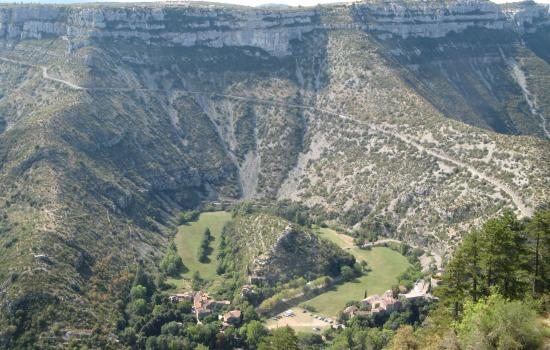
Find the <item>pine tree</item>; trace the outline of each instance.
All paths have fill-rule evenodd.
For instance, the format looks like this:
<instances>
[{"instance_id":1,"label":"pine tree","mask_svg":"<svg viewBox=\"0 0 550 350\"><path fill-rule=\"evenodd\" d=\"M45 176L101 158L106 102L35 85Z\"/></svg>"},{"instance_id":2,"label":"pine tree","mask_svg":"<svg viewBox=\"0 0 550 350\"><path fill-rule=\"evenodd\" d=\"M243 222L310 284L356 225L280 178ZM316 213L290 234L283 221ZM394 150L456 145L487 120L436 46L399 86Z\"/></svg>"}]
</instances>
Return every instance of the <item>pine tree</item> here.
<instances>
[{"instance_id":1,"label":"pine tree","mask_svg":"<svg viewBox=\"0 0 550 350\"><path fill-rule=\"evenodd\" d=\"M459 314L462 309L463 303L469 289L468 276L465 260L467 257L461 249L458 249L453 258L449 263L441 285L436 291L439 296L441 296L445 303L452 306L454 318L458 318Z\"/></svg>"},{"instance_id":2,"label":"pine tree","mask_svg":"<svg viewBox=\"0 0 550 350\"><path fill-rule=\"evenodd\" d=\"M482 277L481 274L480 262L481 256L480 257L481 243L480 234L478 231L474 231L465 237L462 244L459 249L461 250L464 267L464 271L468 279L469 285L469 293L473 300L477 301L480 294L479 287L479 282Z\"/></svg>"},{"instance_id":3,"label":"pine tree","mask_svg":"<svg viewBox=\"0 0 550 350\"><path fill-rule=\"evenodd\" d=\"M550 209L549 209L536 212L528 226L527 230L529 238L531 241L529 252L531 259L532 270L531 275L532 291L535 296L550 289L550 277L546 269L550 264Z\"/></svg>"},{"instance_id":4,"label":"pine tree","mask_svg":"<svg viewBox=\"0 0 550 350\"><path fill-rule=\"evenodd\" d=\"M527 257L525 236L523 232L523 226L511 212L507 212L499 218L492 219L486 222L483 226L481 234L482 244L481 264L485 274L485 282L487 288L496 287L505 298L514 298L523 293L526 279L523 268Z\"/></svg>"}]
</instances>

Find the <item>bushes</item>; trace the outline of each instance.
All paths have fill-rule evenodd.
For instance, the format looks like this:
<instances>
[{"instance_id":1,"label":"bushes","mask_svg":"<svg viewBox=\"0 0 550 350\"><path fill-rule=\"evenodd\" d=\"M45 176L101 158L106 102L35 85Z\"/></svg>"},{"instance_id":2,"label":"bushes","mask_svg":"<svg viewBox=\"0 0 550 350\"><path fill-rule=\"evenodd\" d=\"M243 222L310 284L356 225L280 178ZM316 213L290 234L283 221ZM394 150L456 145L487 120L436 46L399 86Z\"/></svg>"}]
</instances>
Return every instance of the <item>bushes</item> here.
<instances>
[{"instance_id":1,"label":"bushes","mask_svg":"<svg viewBox=\"0 0 550 350\"><path fill-rule=\"evenodd\" d=\"M178 223L181 225L192 221L196 221L199 218L200 212L196 210L190 210L182 212L178 215Z\"/></svg>"},{"instance_id":2,"label":"bushes","mask_svg":"<svg viewBox=\"0 0 550 350\"><path fill-rule=\"evenodd\" d=\"M131 303L129 309L130 313L137 316L144 316L147 311L147 305L145 300L143 299L137 299Z\"/></svg>"},{"instance_id":3,"label":"bushes","mask_svg":"<svg viewBox=\"0 0 550 350\"><path fill-rule=\"evenodd\" d=\"M172 243L171 243L166 254L162 260L160 264L160 270L170 276L177 277L181 273L187 270L180 256L178 255L176 246Z\"/></svg>"},{"instance_id":4,"label":"bushes","mask_svg":"<svg viewBox=\"0 0 550 350\"><path fill-rule=\"evenodd\" d=\"M341 272L340 274L343 280L345 281L349 281L355 278L356 276L354 270L350 267L346 265L345 265L341 267Z\"/></svg>"},{"instance_id":5,"label":"bushes","mask_svg":"<svg viewBox=\"0 0 550 350\"><path fill-rule=\"evenodd\" d=\"M147 295L147 288L141 285L137 285L133 287L132 287L130 292L130 296L132 300L141 299L146 299Z\"/></svg>"},{"instance_id":6,"label":"bushes","mask_svg":"<svg viewBox=\"0 0 550 350\"><path fill-rule=\"evenodd\" d=\"M462 320L457 326L460 343L466 349L472 348L481 349L538 349L542 343L542 332L536 320L536 314L532 307L525 302L515 301L508 301L498 294L494 294L487 299L476 303L470 302L466 303Z\"/></svg>"}]
</instances>

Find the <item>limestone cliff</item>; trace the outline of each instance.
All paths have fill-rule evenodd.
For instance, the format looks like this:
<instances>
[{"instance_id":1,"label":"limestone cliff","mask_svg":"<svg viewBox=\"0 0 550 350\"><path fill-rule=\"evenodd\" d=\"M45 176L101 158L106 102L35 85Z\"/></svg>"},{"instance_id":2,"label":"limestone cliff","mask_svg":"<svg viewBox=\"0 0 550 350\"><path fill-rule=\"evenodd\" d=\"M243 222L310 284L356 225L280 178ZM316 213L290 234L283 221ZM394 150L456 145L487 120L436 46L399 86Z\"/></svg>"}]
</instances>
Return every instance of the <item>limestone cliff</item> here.
<instances>
[{"instance_id":1,"label":"limestone cliff","mask_svg":"<svg viewBox=\"0 0 550 350\"><path fill-rule=\"evenodd\" d=\"M533 31L536 25L547 24L550 17L548 13L548 6L538 4L528 1L511 5L500 6L490 1L478 0L459 0L446 2L436 1L409 2L399 1L382 1L361 3L354 7L354 12L358 21L363 22L369 31L376 32L383 38L393 35L404 38L411 37L418 37L441 38L452 32L459 33L471 27L480 27L490 29L509 29L520 32Z\"/></svg>"},{"instance_id":2,"label":"limestone cliff","mask_svg":"<svg viewBox=\"0 0 550 350\"><path fill-rule=\"evenodd\" d=\"M196 45L212 47L235 46L251 46L260 48L276 56L280 56L288 54L290 40L300 39L303 34L313 30L316 15L314 10L281 11L213 8L209 7L174 6L144 7L140 6L100 7L88 7L18 6L0 8L0 36L10 39L38 39L48 36L63 36L69 43L71 48L83 46L90 39L118 38L143 40L148 44L154 45L187 47Z\"/></svg>"},{"instance_id":3,"label":"limestone cliff","mask_svg":"<svg viewBox=\"0 0 550 350\"><path fill-rule=\"evenodd\" d=\"M69 51L87 45L90 39L120 38L141 40L148 44L175 47L204 46L208 47L247 46L260 48L275 56L289 55L290 42L317 28L330 29L340 29L344 23L321 23L319 19L320 12L331 10L327 8L317 8L282 10L276 9L227 8L211 5L165 5L156 6L116 5L101 7L85 6L22 6L6 5L0 8L0 36L12 40L37 39L50 36L63 37L69 44ZM461 32L470 27L481 27L491 29L510 29L521 33L534 31L537 26L550 24L549 7L529 1L501 6L486 0L471 0L407 2L391 1L360 2L345 8L353 15L356 26L378 34L382 38L393 35L404 38L411 37L441 38L451 32Z\"/></svg>"}]
</instances>

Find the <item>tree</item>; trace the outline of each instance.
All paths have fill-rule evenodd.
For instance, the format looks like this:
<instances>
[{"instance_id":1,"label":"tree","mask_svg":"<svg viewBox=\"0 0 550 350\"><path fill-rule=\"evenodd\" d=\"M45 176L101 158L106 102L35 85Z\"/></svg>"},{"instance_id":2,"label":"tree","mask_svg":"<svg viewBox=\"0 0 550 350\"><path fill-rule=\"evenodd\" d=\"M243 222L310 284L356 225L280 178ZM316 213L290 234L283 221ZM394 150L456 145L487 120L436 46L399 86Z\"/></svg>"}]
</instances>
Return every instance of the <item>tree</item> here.
<instances>
[{"instance_id":1,"label":"tree","mask_svg":"<svg viewBox=\"0 0 550 350\"><path fill-rule=\"evenodd\" d=\"M181 225L191 221L195 221L199 218L200 214L200 212L196 210L189 210L187 211L181 212L178 217L178 223Z\"/></svg>"},{"instance_id":2,"label":"tree","mask_svg":"<svg viewBox=\"0 0 550 350\"><path fill-rule=\"evenodd\" d=\"M151 296L155 289L155 285L153 281L149 275L143 268L140 264L138 266L132 286L140 285L144 286L147 290L147 296Z\"/></svg>"},{"instance_id":3,"label":"tree","mask_svg":"<svg viewBox=\"0 0 550 350\"><path fill-rule=\"evenodd\" d=\"M203 234L204 236L203 240L210 241L214 239L209 228L206 228Z\"/></svg>"},{"instance_id":4,"label":"tree","mask_svg":"<svg viewBox=\"0 0 550 350\"><path fill-rule=\"evenodd\" d=\"M467 235L464 239L460 249L466 275L470 282L470 288L469 293L473 300L477 301L479 294L479 281L481 277L480 260L481 241L479 231L474 231Z\"/></svg>"},{"instance_id":5,"label":"tree","mask_svg":"<svg viewBox=\"0 0 550 350\"><path fill-rule=\"evenodd\" d=\"M550 209L537 211L528 225L527 230L528 236L531 241L530 252L532 267L531 277L532 289L533 294L537 295L550 289L550 277L547 270L550 265Z\"/></svg>"},{"instance_id":6,"label":"tree","mask_svg":"<svg viewBox=\"0 0 550 350\"><path fill-rule=\"evenodd\" d=\"M263 324L263 323L256 320L253 320L246 325L246 329L245 333L246 337L246 341L251 349L255 349L258 345L263 337L267 334L267 330Z\"/></svg>"},{"instance_id":7,"label":"tree","mask_svg":"<svg viewBox=\"0 0 550 350\"><path fill-rule=\"evenodd\" d=\"M480 299L477 303L467 302L462 320L457 327L459 341L464 349L473 349L486 350L493 349L523 349L527 350L540 348L542 344L542 331L536 319L536 313L529 304L519 301L508 301L498 294L494 294L486 299Z\"/></svg>"},{"instance_id":8,"label":"tree","mask_svg":"<svg viewBox=\"0 0 550 350\"><path fill-rule=\"evenodd\" d=\"M198 260L202 263L208 263L209 261L209 255L211 254L212 250L210 246L210 242L214 239L209 228L206 228L203 234L203 238L199 247L198 252Z\"/></svg>"},{"instance_id":9,"label":"tree","mask_svg":"<svg viewBox=\"0 0 550 350\"><path fill-rule=\"evenodd\" d=\"M465 297L470 296L475 302L479 295L479 280L482 278L480 265L481 243L480 232L474 231L464 237L462 244L457 249L453 258L448 265L446 274L444 276L443 283L437 293L445 298L445 303L453 306L453 313L455 318L458 317Z\"/></svg>"},{"instance_id":10,"label":"tree","mask_svg":"<svg viewBox=\"0 0 550 350\"><path fill-rule=\"evenodd\" d=\"M186 271L186 268L181 258L177 252L177 248L175 244L171 243L165 255L160 264L160 270L170 276L176 277L182 272Z\"/></svg>"},{"instance_id":11,"label":"tree","mask_svg":"<svg viewBox=\"0 0 550 350\"><path fill-rule=\"evenodd\" d=\"M147 305L145 300L143 299L138 299L136 300L130 304L130 312L135 315L140 316L146 315L145 314L147 310Z\"/></svg>"},{"instance_id":12,"label":"tree","mask_svg":"<svg viewBox=\"0 0 550 350\"><path fill-rule=\"evenodd\" d=\"M408 325L400 327L397 331L393 339L389 348L391 350L415 350L420 349L420 345L414 334L412 326Z\"/></svg>"},{"instance_id":13,"label":"tree","mask_svg":"<svg viewBox=\"0 0 550 350\"><path fill-rule=\"evenodd\" d=\"M137 285L133 287L132 287L130 291L130 296L132 300L141 299L145 299L147 296L147 288L141 285Z\"/></svg>"},{"instance_id":14,"label":"tree","mask_svg":"<svg viewBox=\"0 0 550 350\"><path fill-rule=\"evenodd\" d=\"M501 292L504 297L513 298L523 294L526 285L525 281L527 277L521 275L526 253L525 237L523 233L523 226L511 212L507 212L499 218L488 220L483 226L481 234L482 252L482 267L484 268L486 287L489 289L494 286Z\"/></svg>"},{"instance_id":15,"label":"tree","mask_svg":"<svg viewBox=\"0 0 550 350\"><path fill-rule=\"evenodd\" d=\"M192 277L192 281L191 282L193 290L199 290L201 289L204 282L199 272L200 271L195 271Z\"/></svg>"},{"instance_id":16,"label":"tree","mask_svg":"<svg viewBox=\"0 0 550 350\"><path fill-rule=\"evenodd\" d=\"M352 280L355 276L354 270L349 266L345 265L341 267L340 271L341 277L342 275L343 280L347 281Z\"/></svg>"},{"instance_id":17,"label":"tree","mask_svg":"<svg viewBox=\"0 0 550 350\"><path fill-rule=\"evenodd\" d=\"M300 350L299 341L293 329L287 326L285 327L279 328L273 331L272 334L263 338L258 348L260 350Z\"/></svg>"},{"instance_id":18,"label":"tree","mask_svg":"<svg viewBox=\"0 0 550 350\"><path fill-rule=\"evenodd\" d=\"M464 259L462 251L458 248L453 258L449 263L441 285L435 292L442 298L442 302L453 307L453 315L456 319L459 316L468 286L467 273L463 259Z\"/></svg>"}]
</instances>

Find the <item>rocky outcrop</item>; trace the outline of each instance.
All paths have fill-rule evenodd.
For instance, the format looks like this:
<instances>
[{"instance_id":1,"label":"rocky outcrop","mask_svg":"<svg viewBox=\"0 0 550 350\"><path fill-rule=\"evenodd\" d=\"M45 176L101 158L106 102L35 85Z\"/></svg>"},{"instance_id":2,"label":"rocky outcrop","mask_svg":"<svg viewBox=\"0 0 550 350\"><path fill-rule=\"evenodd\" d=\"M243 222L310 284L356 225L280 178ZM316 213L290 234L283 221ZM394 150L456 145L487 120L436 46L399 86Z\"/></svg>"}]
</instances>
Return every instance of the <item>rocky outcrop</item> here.
<instances>
[{"instance_id":1,"label":"rocky outcrop","mask_svg":"<svg viewBox=\"0 0 550 350\"><path fill-rule=\"evenodd\" d=\"M393 1L388 1L369 3L362 3L354 7L354 13L357 20L364 23L368 31L378 33L380 37L396 36L404 38L411 37L421 37L438 38L443 37L452 32L461 32L471 27L480 27L490 29L510 29L520 32L528 30L534 30L533 24L540 24L545 23L549 20L548 6L537 4L533 2L526 2L508 5L502 7L492 2L485 0L459 0L446 2L432 1L413 2Z\"/></svg>"},{"instance_id":2,"label":"rocky outcrop","mask_svg":"<svg viewBox=\"0 0 550 350\"><path fill-rule=\"evenodd\" d=\"M507 25L513 29L521 33L535 31L537 27L545 25L550 25L550 19L549 6L535 3L534 1L524 1L524 2L505 4L501 5L502 10L507 20Z\"/></svg>"},{"instance_id":3,"label":"rocky outcrop","mask_svg":"<svg viewBox=\"0 0 550 350\"><path fill-rule=\"evenodd\" d=\"M300 39L303 34L313 30L317 14L312 10L282 11L225 9L220 7L172 6L156 6L142 7L138 6L96 7L91 8L72 6L63 7L43 6L12 6L0 8L0 36L13 40L38 39L48 36L63 36L75 48L91 39L112 38L139 39L153 45L178 46L188 47L197 45L210 47L237 46L248 46L260 48L276 56L288 55L291 40Z\"/></svg>"}]
</instances>

